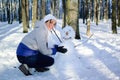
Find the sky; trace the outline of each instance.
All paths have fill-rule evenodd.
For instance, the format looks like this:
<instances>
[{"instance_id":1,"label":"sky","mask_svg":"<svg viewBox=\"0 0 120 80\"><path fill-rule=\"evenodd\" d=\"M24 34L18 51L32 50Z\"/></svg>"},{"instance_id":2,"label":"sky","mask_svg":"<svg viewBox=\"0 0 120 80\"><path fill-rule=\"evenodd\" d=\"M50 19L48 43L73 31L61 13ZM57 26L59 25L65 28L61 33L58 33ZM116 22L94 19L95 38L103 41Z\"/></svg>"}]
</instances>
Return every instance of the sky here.
<instances>
[{"instance_id":1,"label":"sky","mask_svg":"<svg viewBox=\"0 0 120 80\"><path fill-rule=\"evenodd\" d=\"M49 71L41 73L42 72L34 72L34 69L30 70L33 75L29 76L25 76L18 68L18 67L20 64L17 59L16 56L16 50L18 45L21 40L27 33L22 33L22 24L18 24L20 23L14 21L13 24L7 24L7 22L0 22L0 80L120 80L120 27L116 28L118 29L118 34L112 34L111 27L111 20L105 21L107 22L101 21L100 21L99 25L95 25L95 23L93 22L91 22L91 34L93 34L90 38L87 36L86 35L86 25L82 23L82 20L80 20L79 23L80 30L81 40L72 39L68 40L66 40L61 44L59 45L63 45L68 49L67 53L63 54L58 52L57 53L56 55L52 56L55 60L55 64L53 66L49 67L50 69ZM61 20L58 20L58 23L61 27L62 23ZM74 46L78 44L80 44L79 46L75 47Z\"/></svg>"}]
</instances>

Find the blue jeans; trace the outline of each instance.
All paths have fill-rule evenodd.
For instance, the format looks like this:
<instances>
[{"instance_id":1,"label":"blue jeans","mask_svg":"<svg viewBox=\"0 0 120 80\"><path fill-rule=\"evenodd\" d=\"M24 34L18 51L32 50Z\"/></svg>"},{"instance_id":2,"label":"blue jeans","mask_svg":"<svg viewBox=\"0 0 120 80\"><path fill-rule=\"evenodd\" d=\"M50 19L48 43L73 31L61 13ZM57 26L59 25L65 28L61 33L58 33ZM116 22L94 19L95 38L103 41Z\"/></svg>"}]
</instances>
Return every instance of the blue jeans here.
<instances>
[{"instance_id":1,"label":"blue jeans","mask_svg":"<svg viewBox=\"0 0 120 80\"><path fill-rule=\"evenodd\" d=\"M27 67L34 68L41 68L50 66L54 64L54 59L53 58L46 55L44 55L40 53L38 53L38 54L26 57L17 55L18 61L23 64L27 64L29 66Z\"/></svg>"}]
</instances>

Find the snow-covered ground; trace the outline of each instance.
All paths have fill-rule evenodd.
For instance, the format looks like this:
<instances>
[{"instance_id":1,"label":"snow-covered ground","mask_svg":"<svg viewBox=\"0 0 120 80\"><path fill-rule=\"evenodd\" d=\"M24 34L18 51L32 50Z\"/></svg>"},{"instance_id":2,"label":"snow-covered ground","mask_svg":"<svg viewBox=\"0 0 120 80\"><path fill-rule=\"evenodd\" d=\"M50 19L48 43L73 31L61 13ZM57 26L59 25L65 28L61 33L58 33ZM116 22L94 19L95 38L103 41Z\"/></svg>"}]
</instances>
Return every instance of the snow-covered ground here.
<instances>
[{"instance_id":1,"label":"snow-covered ground","mask_svg":"<svg viewBox=\"0 0 120 80\"><path fill-rule=\"evenodd\" d=\"M64 45L68 48L68 52L65 54L57 53L57 55L53 56L55 59L55 63L54 65L50 67L50 71L41 73L35 72L34 71L32 76L25 76L18 70L19 62L17 61L16 54L16 50L17 46L21 40L26 34L23 34L22 31L22 24L17 23L19 22L15 22L12 24L8 24L5 22L0 22L0 80L120 80L120 26L118 29L118 34L111 34L111 21L105 22L101 21L97 27L95 24L96 23L91 23L91 33L95 34L86 42L85 42L88 38L85 33L86 33L86 25L82 24L82 22L80 19L80 30L81 40L74 40L72 44L72 42L70 41L64 43ZM74 43L77 44L82 43L81 45L75 48L73 47L73 43ZM60 23L62 22L60 21L59 21Z\"/></svg>"}]
</instances>

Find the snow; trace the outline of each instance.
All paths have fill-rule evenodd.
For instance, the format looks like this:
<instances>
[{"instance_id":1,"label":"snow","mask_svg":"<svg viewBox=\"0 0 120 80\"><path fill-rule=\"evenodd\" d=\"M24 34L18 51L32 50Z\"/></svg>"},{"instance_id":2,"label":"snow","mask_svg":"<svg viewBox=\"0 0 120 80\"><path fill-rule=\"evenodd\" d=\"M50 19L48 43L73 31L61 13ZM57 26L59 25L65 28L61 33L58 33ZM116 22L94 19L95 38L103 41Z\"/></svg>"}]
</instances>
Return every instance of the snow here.
<instances>
[{"instance_id":1,"label":"snow","mask_svg":"<svg viewBox=\"0 0 120 80\"><path fill-rule=\"evenodd\" d=\"M86 25L84 24L82 24L82 20L80 20L80 30L81 40L66 40L68 41L62 43L61 45L64 45L68 50L68 52L66 54L58 53L54 56L52 57L55 59L55 63L54 65L50 67L50 71L41 73L39 72L33 72L33 75L31 76L25 76L19 71L18 66L21 64L17 61L16 54L16 49L18 45L21 40L27 33L26 34L22 33L22 24L17 23L19 22L15 22L12 24L7 24L7 22L0 22L0 80L120 80L120 27L118 27L118 34L112 34L111 29L111 20L110 20L106 22L101 21L97 27L94 22L92 23L91 24L91 33L94 35L88 40L86 40L90 37L86 36ZM75 48L74 46L78 44L81 44ZM59 25L61 25L61 20L59 20Z\"/></svg>"}]
</instances>

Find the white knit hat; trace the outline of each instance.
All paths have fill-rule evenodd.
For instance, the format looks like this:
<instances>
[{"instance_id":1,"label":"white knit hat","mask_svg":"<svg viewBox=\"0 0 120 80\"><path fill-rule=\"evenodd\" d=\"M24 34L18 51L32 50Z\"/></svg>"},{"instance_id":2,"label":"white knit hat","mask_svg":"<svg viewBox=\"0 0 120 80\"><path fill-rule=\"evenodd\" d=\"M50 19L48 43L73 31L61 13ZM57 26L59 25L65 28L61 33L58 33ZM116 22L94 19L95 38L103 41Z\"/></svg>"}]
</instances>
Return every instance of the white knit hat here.
<instances>
[{"instance_id":1,"label":"white knit hat","mask_svg":"<svg viewBox=\"0 0 120 80\"><path fill-rule=\"evenodd\" d=\"M44 22L45 22L51 19L56 20L57 20L56 17L51 14L49 14L44 17Z\"/></svg>"}]
</instances>

